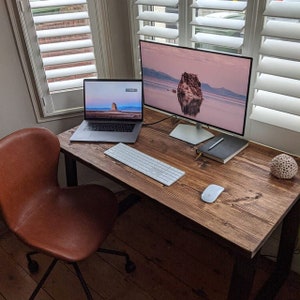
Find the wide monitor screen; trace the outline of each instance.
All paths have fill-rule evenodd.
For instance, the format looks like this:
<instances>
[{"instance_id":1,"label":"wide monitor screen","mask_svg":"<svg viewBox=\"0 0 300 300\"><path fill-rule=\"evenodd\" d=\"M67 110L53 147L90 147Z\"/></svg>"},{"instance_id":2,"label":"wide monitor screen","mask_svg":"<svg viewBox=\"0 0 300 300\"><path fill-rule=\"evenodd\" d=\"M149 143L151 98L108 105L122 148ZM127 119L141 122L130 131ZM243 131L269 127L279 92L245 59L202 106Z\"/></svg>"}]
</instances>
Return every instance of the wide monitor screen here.
<instances>
[{"instance_id":1,"label":"wide monitor screen","mask_svg":"<svg viewBox=\"0 0 300 300\"><path fill-rule=\"evenodd\" d=\"M144 104L172 114L173 114L240 135L244 134L248 95L252 60L250 57L205 51L197 49L187 48L141 40L140 43L140 49L142 72L144 91Z\"/></svg>"}]
</instances>

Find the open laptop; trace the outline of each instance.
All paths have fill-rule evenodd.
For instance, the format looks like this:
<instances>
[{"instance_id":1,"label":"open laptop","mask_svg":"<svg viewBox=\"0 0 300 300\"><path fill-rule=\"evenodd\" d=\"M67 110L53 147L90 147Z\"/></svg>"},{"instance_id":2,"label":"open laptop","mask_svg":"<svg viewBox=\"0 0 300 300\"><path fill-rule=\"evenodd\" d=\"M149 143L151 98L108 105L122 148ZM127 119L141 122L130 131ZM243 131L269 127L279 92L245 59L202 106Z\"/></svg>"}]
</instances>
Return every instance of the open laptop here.
<instances>
[{"instance_id":1,"label":"open laptop","mask_svg":"<svg viewBox=\"0 0 300 300\"><path fill-rule=\"evenodd\" d=\"M114 142L135 143L141 128L143 119L143 97L142 80L123 80L101 79L84 79L83 84L84 106L84 119L78 128L70 138L71 141L94 142Z\"/></svg>"}]
</instances>

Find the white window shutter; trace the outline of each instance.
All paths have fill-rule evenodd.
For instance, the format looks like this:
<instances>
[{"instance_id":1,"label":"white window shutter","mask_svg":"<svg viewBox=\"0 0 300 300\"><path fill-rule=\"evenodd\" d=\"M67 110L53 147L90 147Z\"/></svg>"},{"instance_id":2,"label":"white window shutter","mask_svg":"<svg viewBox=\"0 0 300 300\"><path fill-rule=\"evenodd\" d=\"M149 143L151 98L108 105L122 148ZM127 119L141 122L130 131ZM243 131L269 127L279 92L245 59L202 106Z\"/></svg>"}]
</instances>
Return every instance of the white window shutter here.
<instances>
[{"instance_id":1,"label":"white window shutter","mask_svg":"<svg viewBox=\"0 0 300 300\"><path fill-rule=\"evenodd\" d=\"M138 12L137 19L139 22L139 29L137 33L144 39L149 39L165 43L173 43L185 46L228 52L241 53L244 39L245 18L247 7L247 1L201 0L193 0L189 1L183 0L138 0L134 2L138 7Z\"/></svg>"},{"instance_id":2,"label":"white window shutter","mask_svg":"<svg viewBox=\"0 0 300 300\"><path fill-rule=\"evenodd\" d=\"M87 5L87 0L45 0L41 1L33 0L18 0L18 10L22 22L22 26L31 64L37 87L38 94L41 100L41 106L44 116L51 116L68 112L75 112L81 110L83 105L82 96L82 88L83 78L92 78L97 77L97 73Z\"/></svg>"},{"instance_id":3,"label":"white window shutter","mask_svg":"<svg viewBox=\"0 0 300 300\"><path fill-rule=\"evenodd\" d=\"M192 40L195 44L196 48L201 48L226 52L241 53L244 40L245 17L247 8L247 1L198 0L194 0L192 6L193 13L192 14L192 21L191 23L193 27Z\"/></svg>"},{"instance_id":4,"label":"white window shutter","mask_svg":"<svg viewBox=\"0 0 300 300\"><path fill-rule=\"evenodd\" d=\"M259 60L257 70L257 75L252 111L250 118L254 120L295 131L300 133L300 31L300 1L295 1L291 2L285 1L269 1L266 5L264 16L264 26L261 35L261 43Z\"/></svg>"},{"instance_id":5,"label":"white window shutter","mask_svg":"<svg viewBox=\"0 0 300 300\"><path fill-rule=\"evenodd\" d=\"M138 7L138 12L137 19L139 23L139 29L137 33L139 35L143 38L155 40L161 42L167 42L178 43L179 32L178 25L179 23L178 0L138 0L134 2Z\"/></svg>"}]
</instances>

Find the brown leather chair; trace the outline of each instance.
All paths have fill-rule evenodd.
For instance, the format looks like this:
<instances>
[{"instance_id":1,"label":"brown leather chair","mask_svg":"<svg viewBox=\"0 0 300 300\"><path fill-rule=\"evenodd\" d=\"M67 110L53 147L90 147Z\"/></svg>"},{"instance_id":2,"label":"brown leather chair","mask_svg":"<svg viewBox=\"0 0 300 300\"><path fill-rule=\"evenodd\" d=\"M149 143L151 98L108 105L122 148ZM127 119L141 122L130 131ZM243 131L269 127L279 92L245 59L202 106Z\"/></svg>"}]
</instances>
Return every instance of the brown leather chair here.
<instances>
[{"instance_id":1,"label":"brown leather chair","mask_svg":"<svg viewBox=\"0 0 300 300\"><path fill-rule=\"evenodd\" d=\"M93 299L79 268L77 262L86 258L97 251L124 256L126 260L126 272L134 271L135 266L126 253L118 251L99 248L111 230L118 213L118 205L115 195L107 188L97 185L87 185L72 187L59 187L57 176L60 148L59 139L49 130L42 128L27 128L15 132L0 140L0 205L3 216L10 230L14 232L20 239L35 250L27 254L28 266L31 273L38 272L38 263L31 259L31 255L41 252L54 257L53 261L33 292L30 299L35 297L58 260L62 260L72 264L88 298Z\"/></svg>"}]
</instances>

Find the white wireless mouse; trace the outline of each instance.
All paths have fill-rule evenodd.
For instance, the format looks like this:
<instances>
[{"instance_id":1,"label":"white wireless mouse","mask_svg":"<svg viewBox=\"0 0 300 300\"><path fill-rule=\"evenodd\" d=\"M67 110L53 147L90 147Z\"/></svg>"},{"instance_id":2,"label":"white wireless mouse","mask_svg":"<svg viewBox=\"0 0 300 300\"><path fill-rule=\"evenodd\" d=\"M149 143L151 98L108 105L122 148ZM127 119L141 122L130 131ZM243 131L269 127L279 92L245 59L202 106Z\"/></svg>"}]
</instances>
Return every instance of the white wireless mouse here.
<instances>
[{"instance_id":1,"label":"white wireless mouse","mask_svg":"<svg viewBox=\"0 0 300 300\"><path fill-rule=\"evenodd\" d=\"M213 203L224 190L224 187L214 184L209 184L202 193L201 195L201 199L206 202L209 203Z\"/></svg>"}]
</instances>

